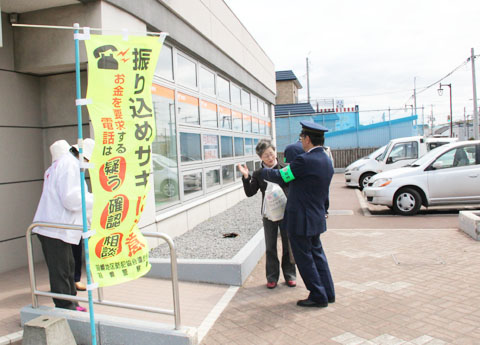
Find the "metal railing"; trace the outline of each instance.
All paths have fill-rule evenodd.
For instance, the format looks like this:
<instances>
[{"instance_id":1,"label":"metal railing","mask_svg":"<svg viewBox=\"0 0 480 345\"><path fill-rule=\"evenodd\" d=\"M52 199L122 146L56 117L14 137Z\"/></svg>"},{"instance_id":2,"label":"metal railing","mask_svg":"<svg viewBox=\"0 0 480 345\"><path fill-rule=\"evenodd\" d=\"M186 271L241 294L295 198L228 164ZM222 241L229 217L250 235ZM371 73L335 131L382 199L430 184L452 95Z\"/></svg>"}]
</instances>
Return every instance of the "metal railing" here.
<instances>
[{"instance_id":1,"label":"metal railing","mask_svg":"<svg viewBox=\"0 0 480 345\"><path fill-rule=\"evenodd\" d=\"M92 303L109 306L137 310L174 316L175 328L177 330L181 328L179 299L178 286L177 261L175 247L173 241L168 235L154 232L142 232L143 236L161 238L166 241L170 249L172 287L173 295L173 310L136 305L105 300L103 297L103 288L98 287L98 299L94 299ZM61 294L37 290L32 246L32 230L37 226L69 230L72 231L82 231L82 226L74 225L51 223L35 222L28 227L26 235L29 272L33 308L38 308L38 300L37 296L43 296L66 300L82 302L88 302L88 298L73 296L74 295Z\"/></svg>"}]
</instances>

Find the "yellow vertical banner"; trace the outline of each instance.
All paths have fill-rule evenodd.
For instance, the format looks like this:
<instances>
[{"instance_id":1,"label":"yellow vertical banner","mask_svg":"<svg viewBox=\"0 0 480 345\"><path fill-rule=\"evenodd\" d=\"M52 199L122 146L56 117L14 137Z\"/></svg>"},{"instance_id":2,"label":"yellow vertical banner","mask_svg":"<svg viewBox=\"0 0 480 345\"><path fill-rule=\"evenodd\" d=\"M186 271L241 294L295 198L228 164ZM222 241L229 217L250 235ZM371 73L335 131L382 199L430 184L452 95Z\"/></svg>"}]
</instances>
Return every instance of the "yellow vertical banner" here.
<instances>
[{"instance_id":1,"label":"yellow vertical banner","mask_svg":"<svg viewBox=\"0 0 480 345\"><path fill-rule=\"evenodd\" d=\"M155 121L151 95L152 80L162 43L158 37L146 36L124 36L91 35L89 40L85 41L88 59L88 77L87 98L92 101L87 106L94 131L95 145L91 161L90 175L94 200L91 228L95 233L89 239L89 250L92 279L101 286L109 286L138 278L149 271L148 246L137 225L144 207L149 188L149 184L151 144L155 136Z\"/></svg>"}]
</instances>

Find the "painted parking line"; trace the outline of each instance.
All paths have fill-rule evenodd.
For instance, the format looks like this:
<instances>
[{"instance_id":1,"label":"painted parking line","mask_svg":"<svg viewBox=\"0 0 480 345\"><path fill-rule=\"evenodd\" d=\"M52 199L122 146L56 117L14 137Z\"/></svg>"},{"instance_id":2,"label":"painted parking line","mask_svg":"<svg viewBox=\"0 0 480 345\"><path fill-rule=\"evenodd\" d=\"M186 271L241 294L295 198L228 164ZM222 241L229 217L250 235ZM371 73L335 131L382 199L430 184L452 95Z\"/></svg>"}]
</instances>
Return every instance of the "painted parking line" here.
<instances>
[{"instance_id":1,"label":"painted parking line","mask_svg":"<svg viewBox=\"0 0 480 345\"><path fill-rule=\"evenodd\" d=\"M328 210L329 215L332 216L332 215L337 216L352 216L354 215L354 211L352 210Z\"/></svg>"},{"instance_id":2,"label":"painted parking line","mask_svg":"<svg viewBox=\"0 0 480 345\"><path fill-rule=\"evenodd\" d=\"M360 190L356 189L355 191L356 195L361 207L364 216L371 216L371 214L368 208L368 206Z\"/></svg>"}]
</instances>

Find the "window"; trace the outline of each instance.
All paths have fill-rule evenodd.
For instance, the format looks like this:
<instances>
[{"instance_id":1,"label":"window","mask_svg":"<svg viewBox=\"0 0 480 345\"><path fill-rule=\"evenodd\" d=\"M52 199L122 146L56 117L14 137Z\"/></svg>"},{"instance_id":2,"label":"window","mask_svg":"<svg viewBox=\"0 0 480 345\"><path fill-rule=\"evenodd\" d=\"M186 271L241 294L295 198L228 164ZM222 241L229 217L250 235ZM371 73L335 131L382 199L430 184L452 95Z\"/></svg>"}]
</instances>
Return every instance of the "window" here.
<instances>
[{"instance_id":1,"label":"window","mask_svg":"<svg viewBox=\"0 0 480 345\"><path fill-rule=\"evenodd\" d=\"M236 131L242 131L243 126L242 125L242 114L238 112L232 110L233 122L233 130Z\"/></svg>"},{"instance_id":2,"label":"window","mask_svg":"<svg viewBox=\"0 0 480 345\"><path fill-rule=\"evenodd\" d=\"M177 53L177 63L176 76L177 82L189 87L196 88L197 86L196 63Z\"/></svg>"},{"instance_id":3,"label":"window","mask_svg":"<svg viewBox=\"0 0 480 345\"><path fill-rule=\"evenodd\" d=\"M231 87L231 100L232 104L240 106L241 104L241 93L240 88L232 84Z\"/></svg>"},{"instance_id":4,"label":"window","mask_svg":"<svg viewBox=\"0 0 480 345\"><path fill-rule=\"evenodd\" d=\"M206 171L206 183L207 189L210 189L220 185L220 169L216 168L217 169L211 169Z\"/></svg>"},{"instance_id":5,"label":"window","mask_svg":"<svg viewBox=\"0 0 480 345\"><path fill-rule=\"evenodd\" d=\"M177 112L178 112L179 121L182 123L200 125L199 106L199 102L197 98L178 92L178 108Z\"/></svg>"},{"instance_id":6,"label":"window","mask_svg":"<svg viewBox=\"0 0 480 345\"><path fill-rule=\"evenodd\" d=\"M236 164L235 167L235 178L237 179L241 179L243 175L238 168L238 164ZM244 165L246 164L243 161L242 163L238 163Z\"/></svg>"},{"instance_id":7,"label":"window","mask_svg":"<svg viewBox=\"0 0 480 345\"><path fill-rule=\"evenodd\" d=\"M252 138L245 138L245 155L253 155L253 142Z\"/></svg>"},{"instance_id":8,"label":"window","mask_svg":"<svg viewBox=\"0 0 480 345\"><path fill-rule=\"evenodd\" d=\"M271 133L271 122L266 122L266 133L264 134L271 135L272 131Z\"/></svg>"},{"instance_id":9,"label":"window","mask_svg":"<svg viewBox=\"0 0 480 345\"><path fill-rule=\"evenodd\" d=\"M152 159L155 199L156 207L160 208L166 205L179 200L177 154L174 106L174 91L158 85L154 85L152 89L152 98L155 117L156 129L156 136L152 146Z\"/></svg>"},{"instance_id":10,"label":"window","mask_svg":"<svg viewBox=\"0 0 480 345\"><path fill-rule=\"evenodd\" d=\"M230 102L230 85L229 81L223 78L218 76L217 79L218 92L218 96L221 100L225 101Z\"/></svg>"},{"instance_id":11,"label":"window","mask_svg":"<svg viewBox=\"0 0 480 345\"><path fill-rule=\"evenodd\" d=\"M258 98L252 95L251 98L251 109L254 113L258 113Z\"/></svg>"},{"instance_id":12,"label":"window","mask_svg":"<svg viewBox=\"0 0 480 345\"><path fill-rule=\"evenodd\" d=\"M201 120L202 126L211 127L218 127L217 116L217 105L213 103L202 100L201 102L200 100L201 108Z\"/></svg>"},{"instance_id":13,"label":"window","mask_svg":"<svg viewBox=\"0 0 480 345\"><path fill-rule=\"evenodd\" d=\"M241 98L242 108L245 109L249 110L251 109L250 98L250 94L244 90L242 88L241 94Z\"/></svg>"},{"instance_id":14,"label":"window","mask_svg":"<svg viewBox=\"0 0 480 345\"><path fill-rule=\"evenodd\" d=\"M243 156L244 154L244 140L243 138L235 137L234 140L235 152L235 156Z\"/></svg>"},{"instance_id":15,"label":"window","mask_svg":"<svg viewBox=\"0 0 480 345\"><path fill-rule=\"evenodd\" d=\"M197 161L202 159L201 155L201 151L200 134L190 133L180 133L180 142L181 158L181 162L188 162Z\"/></svg>"},{"instance_id":16,"label":"window","mask_svg":"<svg viewBox=\"0 0 480 345\"><path fill-rule=\"evenodd\" d=\"M163 45L162 49L161 49L156 68L155 74L156 74L164 78L171 80L173 80L173 67L172 48L166 45Z\"/></svg>"},{"instance_id":17,"label":"window","mask_svg":"<svg viewBox=\"0 0 480 345\"><path fill-rule=\"evenodd\" d=\"M259 100L258 101L258 113L263 116L265 115L265 103L263 101Z\"/></svg>"},{"instance_id":18,"label":"window","mask_svg":"<svg viewBox=\"0 0 480 345\"><path fill-rule=\"evenodd\" d=\"M265 121L260 119L259 122L259 133L261 134L265 134L266 132L266 130Z\"/></svg>"},{"instance_id":19,"label":"window","mask_svg":"<svg viewBox=\"0 0 480 345\"><path fill-rule=\"evenodd\" d=\"M204 159L207 160L213 159L217 159L219 158L218 137L219 136L213 135L208 135L204 134L203 137L203 145Z\"/></svg>"},{"instance_id":20,"label":"window","mask_svg":"<svg viewBox=\"0 0 480 345\"><path fill-rule=\"evenodd\" d=\"M251 116L244 114L243 115L243 129L245 133L251 133L252 131L252 116Z\"/></svg>"},{"instance_id":21,"label":"window","mask_svg":"<svg viewBox=\"0 0 480 345\"><path fill-rule=\"evenodd\" d=\"M233 157L233 141L231 136L221 136L221 157L224 158Z\"/></svg>"},{"instance_id":22,"label":"window","mask_svg":"<svg viewBox=\"0 0 480 345\"><path fill-rule=\"evenodd\" d=\"M219 106L219 118L220 124L219 122L219 127L225 129L232 129L232 116L231 111L230 109L225 107Z\"/></svg>"},{"instance_id":23,"label":"window","mask_svg":"<svg viewBox=\"0 0 480 345\"><path fill-rule=\"evenodd\" d=\"M476 165L476 149L474 145L471 146L459 147L446 152L441 156L437 158L433 164L436 169L441 169L458 167L472 165Z\"/></svg>"},{"instance_id":24,"label":"window","mask_svg":"<svg viewBox=\"0 0 480 345\"><path fill-rule=\"evenodd\" d=\"M225 184L230 183L234 181L234 165L232 164L230 165L228 165L222 166L222 176L223 184Z\"/></svg>"},{"instance_id":25,"label":"window","mask_svg":"<svg viewBox=\"0 0 480 345\"><path fill-rule=\"evenodd\" d=\"M255 133L259 133L259 119L252 116L252 132Z\"/></svg>"},{"instance_id":26,"label":"window","mask_svg":"<svg viewBox=\"0 0 480 345\"><path fill-rule=\"evenodd\" d=\"M400 160L410 159L414 159L418 158L418 142L408 142L406 143L401 143L395 144L391 151L388 159L387 160L387 164L396 162Z\"/></svg>"},{"instance_id":27,"label":"window","mask_svg":"<svg viewBox=\"0 0 480 345\"><path fill-rule=\"evenodd\" d=\"M200 171L198 172L194 172L186 173L183 175L183 179L184 195L186 196L191 194L202 190L202 172Z\"/></svg>"},{"instance_id":28,"label":"window","mask_svg":"<svg viewBox=\"0 0 480 345\"><path fill-rule=\"evenodd\" d=\"M255 170L257 170L261 168L261 162L259 161L255 161Z\"/></svg>"},{"instance_id":29,"label":"window","mask_svg":"<svg viewBox=\"0 0 480 345\"><path fill-rule=\"evenodd\" d=\"M249 171L253 172L255 170L254 167L254 162L252 161L247 161L246 164Z\"/></svg>"},{"instance_id":30,"label":"window","mask_svg":"<svg viewBox=\"0 0 480 345\"><path fill-rule=\"evenodd\" d=\"M215 74L202 67L200 69L200 88L201 92L214 96L216 95L215 88Z\"/></svg>"}]
</instances>

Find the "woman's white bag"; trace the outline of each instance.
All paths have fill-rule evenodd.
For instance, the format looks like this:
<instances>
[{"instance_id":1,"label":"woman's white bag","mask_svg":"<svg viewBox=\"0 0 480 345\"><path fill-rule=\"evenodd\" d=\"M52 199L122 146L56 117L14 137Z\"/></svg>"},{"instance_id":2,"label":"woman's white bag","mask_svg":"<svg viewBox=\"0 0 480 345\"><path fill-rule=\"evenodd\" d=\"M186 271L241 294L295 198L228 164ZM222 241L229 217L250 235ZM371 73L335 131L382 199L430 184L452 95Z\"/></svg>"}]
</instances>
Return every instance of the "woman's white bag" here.
<instances>
[{"instance_id":1,"label":"woman's white bag","mask_svg":"<svg viewBox=\"0 0 480 345\"><path fill-rule=\"evenodd\" d=\"M279 221L283 219L287 198L281 187L278 184L266 181L267 183L267 187L265 191L264 201L263 206L264 209L263 216L272 221Z\"/></svg>"}]
</instances>

